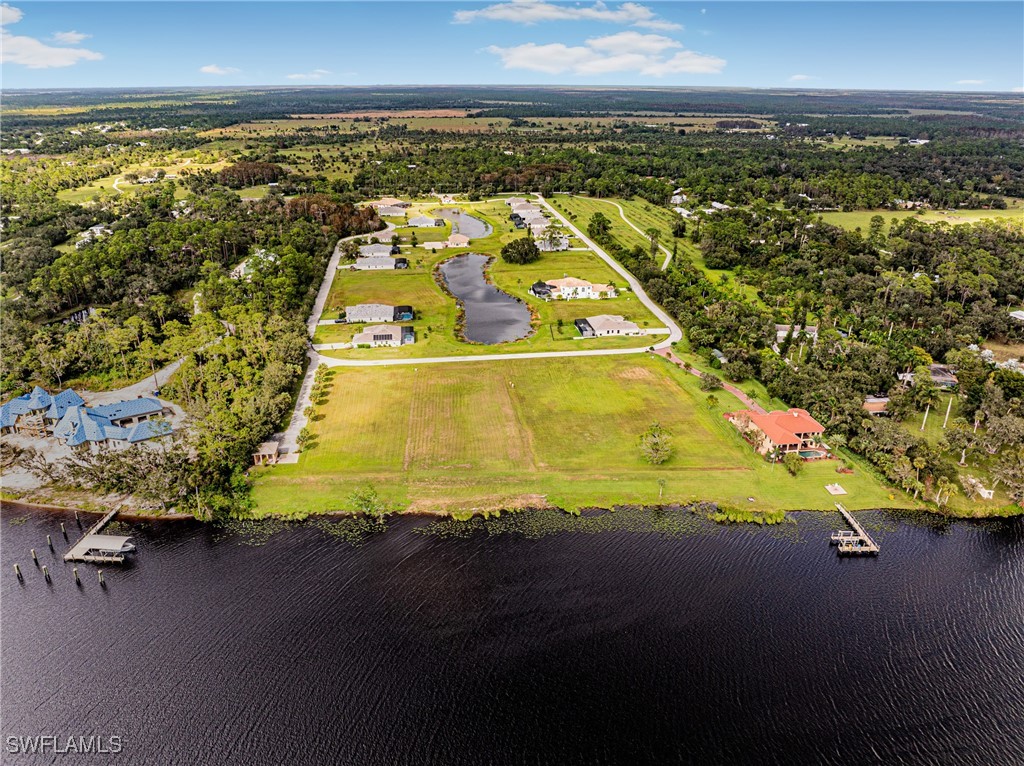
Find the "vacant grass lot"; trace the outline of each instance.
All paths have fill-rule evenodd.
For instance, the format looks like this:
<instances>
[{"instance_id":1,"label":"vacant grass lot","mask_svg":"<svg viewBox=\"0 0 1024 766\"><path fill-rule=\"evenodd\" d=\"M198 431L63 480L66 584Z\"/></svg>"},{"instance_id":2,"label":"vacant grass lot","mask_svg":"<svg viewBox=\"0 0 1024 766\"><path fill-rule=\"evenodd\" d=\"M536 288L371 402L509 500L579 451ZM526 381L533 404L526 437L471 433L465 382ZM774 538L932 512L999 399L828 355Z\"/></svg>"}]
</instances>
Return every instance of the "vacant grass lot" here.
<instances>
[{"instance_id":1,"label":"vacant grass lot","mask_svg":"<svg viewBox=\"0 0 1024 766\"><path fill-rule=\"evenodd\" d=\"M630 291L614 299L546 302L529 295L528 289L535 281L574 276L594 282L624 285L623 279L591 251L568 251L543 254L538 262L524 266L508 265L498 257L487 270L495 286L525 301L535 312L535 333L522 340L489 346L462 342L455 337L456 303L433 282L433 265L461 253L473 252L497 255L504 244L525 234L510 229L507 206L500 202L461 203L459 207L488 222L494 229L489 236L473 240L469 248L432 251L406 245L414 232L419 243L447 238L450 229L397 229L411 267L404 271L358 272L342 269L337 274L322 318L335 319L346 305L369 302L412 305L416 311L417 343L397 348L325 350L326 355L341 358L377 359L521 352L581 350L596 348L644 348L659 338L600 338L580 340L572 320L594 314L618 314L649 329L662 326ZM340 324L319 326L313 342L320 344L349 342L358 328ZM436 209L436 203L417 203L410 211L410 216Z\"/></svg>"},{"instance_id":2,"label":"vacant grass lot","mask_svg":"<svg viewBox=\"0 0 1024 766\"><path fill-rule=\"evenodd\" d=\"M494 509L545 504L567 508L712 499L750 509L829 509L834 501L823 486L837 480L850 492L842 499L849 508L908 506L902 493L893 497L868 474L838 475L833 461L809 464L798 478L759 459L720 414L739 405L728 393L718 392L720 407L709 410L696 378L656 357L641 355L627 357L503 361L409 367L336 369L329 400L311 426L318 440L296 463L256 471L255 500L260 514L315 512L350 509L348 497L354 489L371 483L398 508L423 511ZM655 420L672 430L677 453L663 466L653 467L640 460L637 437ZM664 496L659 499L659 479L664 479Z\"/></svg>"}]
</instances>

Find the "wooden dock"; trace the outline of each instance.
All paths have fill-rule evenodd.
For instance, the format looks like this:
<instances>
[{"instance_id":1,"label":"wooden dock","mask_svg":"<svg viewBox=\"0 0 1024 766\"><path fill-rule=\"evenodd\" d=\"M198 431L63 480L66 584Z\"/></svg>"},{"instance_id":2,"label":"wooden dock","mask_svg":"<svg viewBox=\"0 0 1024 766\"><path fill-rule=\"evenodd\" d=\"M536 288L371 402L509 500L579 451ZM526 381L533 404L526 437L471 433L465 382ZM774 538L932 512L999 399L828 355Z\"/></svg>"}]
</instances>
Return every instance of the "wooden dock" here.
<instances>
[{"instance_id":1,"label":"wooden dock","mask_svg":"<svg viewBox=\"0 0 1024 766\"><path fill-rule=\"evenodd\" d=\"M838 545L838 555L878 555L880 548L867 533L851 513L844 508L840 503L835 503L836 507L854 531L843 530L832 533L830 540L831 544Z\"/></svg>"},{"instance_id":2,"label":"wooden dock","mask_svg":"<svg viewBox=\"0 0 1024 766\"><path fill-rule=\"evenodd\" d=\"M126 553L135 549L128 541L128 537L101 535L100 532L117 514L119 510L115 509L107 513L87 530L83 536L63 557L65 561L100 563L120 563L124 561Z\"/></svg>"}]
</instances>

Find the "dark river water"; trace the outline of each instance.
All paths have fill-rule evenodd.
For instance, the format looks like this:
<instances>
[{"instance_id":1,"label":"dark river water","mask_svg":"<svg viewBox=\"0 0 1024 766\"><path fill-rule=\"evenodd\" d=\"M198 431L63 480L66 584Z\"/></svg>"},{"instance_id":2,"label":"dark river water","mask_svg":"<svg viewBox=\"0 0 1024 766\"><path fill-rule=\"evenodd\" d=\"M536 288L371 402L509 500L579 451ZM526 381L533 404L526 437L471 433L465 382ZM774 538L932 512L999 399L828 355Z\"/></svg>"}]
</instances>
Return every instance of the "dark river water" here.
<instances>
[{"instance_id":1,"label":"dark river water","mask_svg":"<svg viewBox=\"0 0 1024 766\"><path fill-rule=\"evenodd\" d=\"M493 344L520 339L529 334L531 327L531 315L525 304L485 281L485 269L489 259L481 254L470 253L457 256L445 262L441 267L441 272L450 291L462 302L465 313L463 333L467 340L487 344Z\"/></svg>"},{"instance_id":2,"label":"dark river water","mask_svg":"<svg viewBox=\"0 0 1024 766\"><path fill-rule=\"evenodd\" d=\"M874 513L863 516L883 548L876 560L839 559L825 540L839 516L795 514L798 523L765 530L676 524L673 516L631 511L591 520L521 516L464 525L403 517L355 546L350 526L326 521L284 527L271 536L178 522L138 522L129 526L140 551L130 566L106 568L107 588L98 587L94 566L82 565L83 586L75 587L70 569L45 547L45 534L60 542L60 521L77 531L72 516L7 506L2 519L2 726L4 735L120 735L124 750L116 757L2 755L2 763L225 764L382 764L1024 764L1024 523L1016 521L947 525ZM55 576L50 586L31 562L29 547L37 548ZM12 574L15 561L26 573L23 585Z\"/></svg>"},{"instance_id":3,"label":"dark river water","mask_svg":"<svg viewBox=\"0 0 1024 766\"><path fill-rule=\"evenodd\" d=\"M453 223L452 233L461 233L472 239L487 237L492 231L492 227L481 219L454 208L443 208L436 211L436 215Z\"/></svg>"}]
</instances>

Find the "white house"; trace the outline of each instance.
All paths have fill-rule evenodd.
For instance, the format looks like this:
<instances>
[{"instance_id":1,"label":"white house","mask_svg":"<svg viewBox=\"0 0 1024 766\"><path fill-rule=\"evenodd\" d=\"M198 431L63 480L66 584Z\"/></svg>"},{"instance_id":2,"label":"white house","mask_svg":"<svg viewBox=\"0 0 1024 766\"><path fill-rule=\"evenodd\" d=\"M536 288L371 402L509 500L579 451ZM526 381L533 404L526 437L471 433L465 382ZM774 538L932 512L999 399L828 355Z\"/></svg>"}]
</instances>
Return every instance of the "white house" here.
<instances>
[{"instance_id":1,"label":"white house","mask_svg":"<svg viewBox=\"0 0 1024 766\"><path fill-rule=\"evenodd\" d=\"M452 233L447 240L447 247L465 247L469 245L470 241L469 237L460 233Z\"/></svg>"},{"instance_id":2,"label":"white house","mask_svg":"<svg viewBox=\"0 0 1024 766\"><path fill-rule=\"evenodd\" d=\"M406 209L411 207L411 203L392 197L385 197L381 199L370 203L371 206L380 210L380 208L395 208Z\"/></svg>"},{"instance_id":3,"label":"white house","mask_svg":"<svg viewBox=\"0 0 1024 766\"><path fill-rule=\"evenodd\" d=\"M367 327L361 332L353 336L352 347L355 348L361 345L368 345L372 347L396 347L415 342L415 335L412 327L404 327L397 325L376 325Z\"/></svg>"},{"instance_id":4,"label":"white house","mask_svg":"<svg viewBox=\"0 0 1024 766\"><path fill-rule=\"evenodd\" d=\"M616 293L615 289L607 284L598 284L574 277L567 277L560 279L546 280L546 284L551 287L551 297L567 300L580 299L598 299L615 297Z\"/></svg>"},{"instance_id":5,"label":"white house","mask_svg":"<svg viewBox=\"0 0 1024 766\"><path fill-rule=\"evenodd\" d=\"M635 336L644 334L642 330L633 322L626 320L621 316L615 315L598 315L574 321L583 338L594 337L619 336Z\"/></svg>"},{"instance_id":6,"label":"white house","mask_svg":"<svg viewBox=\"0 0 1024 766\"><path fill-rule=\"evenodd\" d=\"M567 236L559 233L553 236L544 236L536 240L536 245L539 251L544 252L552 252L568 250L569 246L569 240Z\"/></svg>"},{"instance_id":7,"label":"white house","mask_svg":"<svg viewBox=\"0 0 1024 766\"><path fill-rule=\"evenodd\" d=\"M527 200L523 198L519 197L510 197L505 200L505 204L512 207L519 205L527 204Z\"/></svg>"},{"instance_id":8,"label":"white house","mask_svg":"<svg viewBox=\"0 0 1024 766\"><path fill-rule=\"evenodd\" d=\"M404 269L408 268L408 262L407 258L382 256L373 256L369 257L358 257L354 265L355 270L387 270Z\"/></svg>"},{"instance_id":9,"label":"white house","mask_svg":"<svg viewBox=\"0 0 1024 766\"><path fill-rule=\"evenodd\" d=\"M347 323L390 322L394 320L395 316L395 307L387 304L367 303L345 307L345 318Z\"/></svg>"},{"instance_id":10,"label":"white house","mask_svg":"<svg viewBox=\"0 0 1024 766\"><path fill-rule=\"evenodd\" d=\"M389 244L372 244L360 246L358 252L361 257L368 257L389 256L393 254L393 247Z\"/></svg>"},{"instance_id":11,"label":"white house","mask_svg":"<svg viewBox=\"0 0 1024 766\"><path fill-rule=\"evenodd\" d=\"M693 215L692 211L682 207L676 207L672 209L678 214L684 218L688 219L692 217Z\"/></svg>"},{"instance_id":12,"label":"white house","mask_svg":"<svg viewBox=\"0 0 1024 766\"><path fill-rule=\"evenodd\" d=\"M409 219L407 225L411 227L439 227L444 226L444 219L434 218L420 215Z\"/></svg>"}]
</instances>

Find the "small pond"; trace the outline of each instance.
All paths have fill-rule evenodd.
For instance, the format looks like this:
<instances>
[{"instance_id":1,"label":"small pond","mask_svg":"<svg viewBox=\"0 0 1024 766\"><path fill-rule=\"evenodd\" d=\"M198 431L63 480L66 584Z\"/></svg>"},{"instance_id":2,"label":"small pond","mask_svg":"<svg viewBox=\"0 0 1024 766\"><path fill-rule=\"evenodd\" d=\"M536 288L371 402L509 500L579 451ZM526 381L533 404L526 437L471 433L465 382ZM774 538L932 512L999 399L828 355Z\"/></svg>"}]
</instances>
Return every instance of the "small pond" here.
<instances>
[{"instance_id":1,"label":"small pond","mask_svg":"<svg viewBox=\"0 0 1024 766\"><path fill-rule=\"evenodd\" d=\"M449 221L453 224L452 233L461 233L472 239L476 239L488 236L492 233L492 227L482 220L455 208L443 208L436 211L436 215Z\"/></svg>"},{"instance_id":2,"label":"small pond","mask_svg":"<svg viewBox=\"0 0 1024 766\"><path fill-rule=\"evenodd\" d=\"M489 259L483 255L471 253L454 257L441 265L441 272L449 290L462 304L465 312L463 334L467 340L485 344L494 344L521 339L527 336L531 329L531 317L528 307L522 302L486 282L485 269Z\"/></svg>"}]
</instances>

